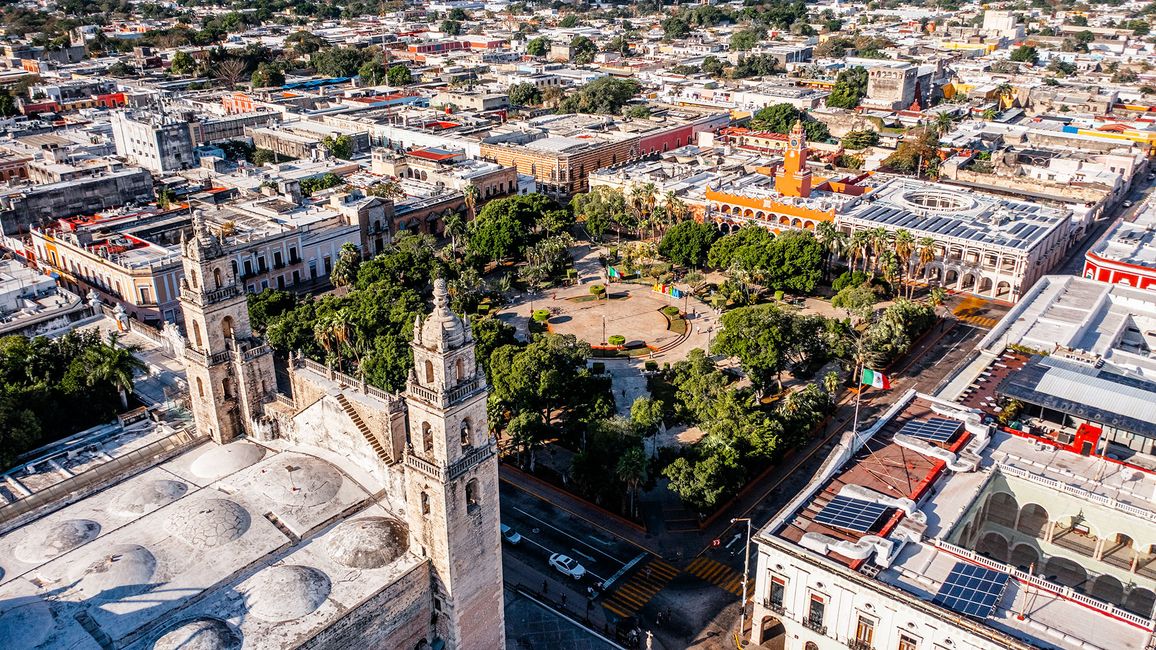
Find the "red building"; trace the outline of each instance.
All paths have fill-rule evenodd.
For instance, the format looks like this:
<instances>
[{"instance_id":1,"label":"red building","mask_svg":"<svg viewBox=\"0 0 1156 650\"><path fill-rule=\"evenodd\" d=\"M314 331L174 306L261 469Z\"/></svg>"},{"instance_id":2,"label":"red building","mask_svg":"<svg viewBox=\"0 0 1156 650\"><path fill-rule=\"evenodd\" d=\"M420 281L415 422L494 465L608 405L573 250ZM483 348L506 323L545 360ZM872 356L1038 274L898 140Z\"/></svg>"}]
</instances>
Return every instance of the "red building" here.
<instances>
[{"instance_id":1,"label":"red building","mask_svg":"<svg viewBox=\"0 0 1156 650\"><path fill-rule=\"evenodd\" d=\"M1139 210L1132 221L1122 221L1110 229L1085 255L1084 277L1105 282L1123 284L1136 287L1156 289L1156 204L1149 203Z\"/></svg>"}]
</instances>

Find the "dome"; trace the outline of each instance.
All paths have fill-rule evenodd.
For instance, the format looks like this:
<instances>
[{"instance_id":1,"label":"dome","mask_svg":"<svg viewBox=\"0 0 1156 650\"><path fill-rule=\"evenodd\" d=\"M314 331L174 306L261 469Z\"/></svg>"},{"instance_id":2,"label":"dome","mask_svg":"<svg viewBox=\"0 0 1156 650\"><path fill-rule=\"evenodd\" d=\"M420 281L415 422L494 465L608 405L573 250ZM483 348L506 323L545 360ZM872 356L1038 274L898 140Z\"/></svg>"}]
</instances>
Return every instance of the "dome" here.
<instances>
[{"instance_id":1,"label":"dome","mask_svg":"<svg viewBox=\"0 0 1156 650\"><path fill-rule=\"evenodd\" d=\"M136 482L128 490L117 497L109 505L109 511L114 515L126 517L136 517L160 508L184 496L188 490L188 485L182 482L167 479Z\"/></svg>"},{"instance_id":2,"label":"dome","mask_svg":"<svg viewBox=\"0 0 1156 650\"><path fill-rule=\"evenodd\" d=\"M330 464L315 458L304 456L294 456L286 459L280 458L268 465L262 476L260 489L267 497L281 504L289 506L315 506L328 502L335 497L343 482L343 475Z\"/></svg>"},{"instance_id":3,"label":"dome","mask_svg":"<svg viewBox=\"0 0 1156 650\"><path fill-rule=\"evenodd\" d=\"M133 544L119 544L111 547L86 566L78 563L73 569L69 578L78 583L77 588L80 595L87 599L92 599L112 590L117 590L116 597L125 596L124 590L136 589L142 592L152 585L151 581L156 569L156 559L150 551L142 546Z\"/></svg>"},{"instance_id":4,"label":"dome","mask_svg":"<svg viewBox=\"0 0 1156 650\"><path fill-rule=\"evenodd\" d=\"M202 501L183 504L166 519L165 526L168 532L190 546L197 547L217 547L239 538L249 527L250 517L245 508L233 501L225 499L209 499Z\"/></svg>"},{"instance_id":5,"label":"dome","mask_svg":"<svg viewBox=\"0 0 1156 650\"><path fill-rule=\"evenodd\" d=\"M327 547L327 552L330 558L346 567L365 569L381 568L391 563L403 554L408 548L408 533L404 525L398 521L384 517L367 517L359 519L346 521L337 526L330 536Z\"/></svg>"},{"instance_id":6,"label":"dome","mask_svg":"<svg viewBox=\"0 0 1156 650\"><path fill-rule=\"evenodd\" d=\"M450 310L446 280L438 278L434 283L434 309L430 316L420 323L420 327L415 333L415 338L425 348L438 351L452 350L462 346L467 340L466 327L460 318Z\"/></svg>"},{"instance_id":7,"label":"dome","mask_svg":"<svg viewBox=\"0 0 1156 650\"><path fill-rule=\"evenodd\" d=\"M37 597L17 597L0 601L0 648L34 648L45 642L56 626L49 603Z\"/></svg>"},{"instance_id":8,"label":"dome","mask_svg":"<svg viewBox=\"0 0 1156 650\"><path fill-rule=\"evenodd\" d=\"M42 536L34 536L26 541L17 548L15 554L18 559L35 564L46 562L97 538L102 527L96 522L84 519L75 519L61 522L49 527Z\"/></svg>"},{"instance_id":9,"label":"dome","mask_svg":"<svg viewBox=\"0 0 1156 650\"><path fill-rule=\"evenodd\" d=\"M264 569L240 585L238 590L245 595L249 613L268 622L281 622L293 620L313 612L326 600L330 592L330 580L326 574L315 568L297 565L281 565Z\"/></svg>"},{"instance_id":10,"label":"dome","mask_svg":"<svg viewBox=\"0 0 1156 650\"><path fill-rule=\"evenodd\" d=\"M262 459L265 454L265 449L248 441L241 441L217 447L203 454L192 463L191 470L199 478L214 480L227 476L252 465Z\"/></svg>"},{"instance_id":11,"label":"dome","mask_svg":"<svg viewBox=\"0 0 1156 650\"><path fill-rule=\"evenodd\" d=\"M186 622L164 634L153 644L153 650L239 650L242 646L242 638L239 632L228 623L222 620L213 618L202 618Z\"/></svg>"}]
</instances>

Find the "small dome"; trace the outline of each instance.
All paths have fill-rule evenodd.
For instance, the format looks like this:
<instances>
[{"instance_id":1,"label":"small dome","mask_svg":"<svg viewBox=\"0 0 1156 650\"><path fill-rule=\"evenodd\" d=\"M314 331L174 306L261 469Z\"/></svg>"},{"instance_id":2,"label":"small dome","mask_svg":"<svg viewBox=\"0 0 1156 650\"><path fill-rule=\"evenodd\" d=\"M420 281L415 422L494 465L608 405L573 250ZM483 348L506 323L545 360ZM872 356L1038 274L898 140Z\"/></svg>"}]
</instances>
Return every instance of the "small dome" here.
<instances>
[{"instance_id":1,"label":"small dome","mask_svg":"<svg viewBox=\"0 0 1156 650\"><path fill-rule=\"evenodd\" d=\"M331 584L327 575L318 569L297 565L283 565L266 568L241 584L238 589L244 595L250 613L268 622L282 622L297 619L314 611L326 600L330 592Z\"/></svg>"},{"instance_id":2,"label":"small dome","mask_svg":"<svg viewBox=\"0 0 1156 650\"><path fill-rule=\"evenodd\" d=\"M440 278L434 281L434 309L430 316L422 322L420 332L420 342L423 347L433 350L444 351L460 348L466 341L466 328L460 317L453 313L449 307L449 300L446 281Z\"/></svg>"},{"instance_id":3,"label":"small dome","mask_svg":"<svg viewBox=\"0 0 1156 650\"><path fill-rule=\"evenodd\" d=\"M109 507L109 511L115 515L125 517L135 517L151 512L180 498L188 492L188 485L182 482L167 479L138 482L134 483L131 488L113 500Z\"/></svg>"},{"instance_id":4,"label":"small dome","mask_svg":"<svg viewBox=\"0 0 1156 650\"><path fill-rule=\"evenodd\" d=\"M386 517L367 517L359 519L347 521L337 526L330 536L327 547L328 557L341 564L352 568L371 569L384 567L400 557L408 548L408 533L405 526L400 522Z\"/></svg>"},{"instance_id":5,"label":"small dome","mask_svg":"<svg viewBox=\"0 0 1156 650\"><path fill-rule=\"evenodd\" d=\"M33 535L17 548L15 554L18 559L35 564L46 562L78 547L96 538L102 527L96 522L84 519L75 519L61 522L49 527L42 536Z\"/></svg>"},{"instance_id":6,"label":"small dome","mask_svg":"<svg viewBox=\"0 0 1156 650\"><path fill-rule=\"evenodd\" d=\"M240 650L242 646L242 638L240 633L225 621L213 618L202 618L186 622L164 634L153 644L153 650Z\"/></svg>"},{"instance_id":7,"label":"small dome","mask_svg":"<svg viewBox=\"0 0 1156 650\"><path fill-rule=\"evenodd\" d=\"M190 546L197 547L217 547L239 538L249 527L250 517L245 508L233 501L225 499L209 499L201 501L184 503L167 518L165 525L168 532Z\"/></svg>"},{"instance_id":8,"label":"small dome","mask_svg":"<svg viewBox=\"0 0 1156 650\"><path fill-rule=\"evenodd\" d=\"M342 474L330 464L315 458L304 456L294 456L287 458L280 458L263 468L261 490L269 498L281 504L289 506L315 506L328 502L335 497L343 482Z\"/></svg>"},{"instance_id":9,"label":"small dome","mask_svg":"<svg viewBox=\"0 0 1156 650\"><path fill-rule=\"evenodd\" d=\"M265 454L265 449L248 441L239 441L215 448L203 454L192 463L191 470L197 477L212 480L216 480L234 473L252 465L261 460Z\"/></svg>"},{"instance_id":10,"label":"small dome","mask_svg":"<svg viewBox=\"0 0 1156 650\"><path fill-rule=\"evenodd\" d=\"M156 569L156 559L150 551L142 546L133 544L119 544L107 549L97 559L86 566L79 564L74 567L70 577L73 581L78 582L77 589L84 598L91 599L116 589L115 597L123 597L127 590L143 591L152 586L151 581Z\"/></svg>"},{"instance_id":11,"label":"small dome","mask_svg":"<svg viewBox=\"0 0 1156 650\"><path fill-rule=\"evenodd\" d=\"M28 596L7 599L0 601L0 648L35 648L45 642L55 627L55 623L51 608L47 602L35 596Z\"/></svg>"}]
</instances>

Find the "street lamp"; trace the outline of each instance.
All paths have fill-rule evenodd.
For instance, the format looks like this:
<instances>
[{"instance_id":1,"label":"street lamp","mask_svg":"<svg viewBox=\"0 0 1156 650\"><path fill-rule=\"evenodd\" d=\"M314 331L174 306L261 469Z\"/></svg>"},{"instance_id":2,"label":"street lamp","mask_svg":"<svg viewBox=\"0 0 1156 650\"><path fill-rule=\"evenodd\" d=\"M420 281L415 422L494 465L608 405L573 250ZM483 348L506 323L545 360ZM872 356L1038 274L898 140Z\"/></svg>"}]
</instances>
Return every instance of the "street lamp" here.
<instances>
[{"instance_id":1,"label":"street lamp","mask_svg":"<svg viewBox=\"0 0 1156 650\"><path fill-rule=\"evenodd\" d=\"M733 518L729 521L734 524L745 520L747 527L747 535L744 556L744 568L742 584L742 599L740 605L740 625L738 637L741 645L745 626L745 612L747 600L747 587L749 572L749 557L752 522L750 518Z\"/></svg>"}]
</instances>

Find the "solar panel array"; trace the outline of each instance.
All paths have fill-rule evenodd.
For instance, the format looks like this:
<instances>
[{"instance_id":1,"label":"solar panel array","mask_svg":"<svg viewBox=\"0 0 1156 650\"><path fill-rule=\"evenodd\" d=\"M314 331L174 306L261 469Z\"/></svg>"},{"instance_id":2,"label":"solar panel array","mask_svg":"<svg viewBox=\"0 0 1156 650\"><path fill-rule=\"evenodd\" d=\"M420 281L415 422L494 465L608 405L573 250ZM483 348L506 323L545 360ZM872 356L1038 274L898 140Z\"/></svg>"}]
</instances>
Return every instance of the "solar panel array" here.
<instances>
[{"instance_id":1,"label":"solar panel array","mask_svg":"<svg viewBox=\"0 0 1156 650\"><path fill-rule=\"evenodd\" d=\"M961 422L955 420L940 418L932 418L926 421L911 421L905 424L899 433L934 442L947 442L957 433L962 426Z\"/></svg>"},{"instance_id":2,"label":"solar panel array","mask_svg":"<svg viewBox=\"0 0 1156 650\"><path fill-rule=\"evenodd\" d=\"M1008 574L964 562L957 562L934 598L933 603L947 608L958 613L977 618L986 618L993 613L1006 588L1009 578Z\"/></svg>"},{"instance_id":3,"label":"solar panel array","mask_svg":"<svg viewBox=\"0 0 1156 650\"><path fill-rule=\"evenodd\" d=\"M858 532L867 532L873 528L880 518L891 506L852 498L844 496L836 496L815 516L814 521L818 523Z\"/></svg>"}]
</instances>

